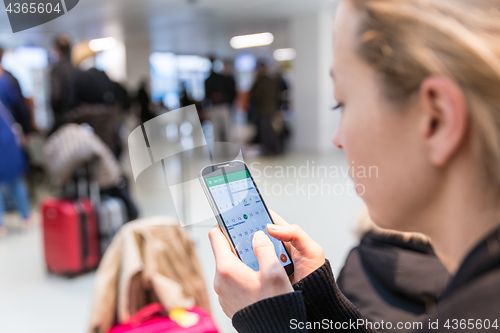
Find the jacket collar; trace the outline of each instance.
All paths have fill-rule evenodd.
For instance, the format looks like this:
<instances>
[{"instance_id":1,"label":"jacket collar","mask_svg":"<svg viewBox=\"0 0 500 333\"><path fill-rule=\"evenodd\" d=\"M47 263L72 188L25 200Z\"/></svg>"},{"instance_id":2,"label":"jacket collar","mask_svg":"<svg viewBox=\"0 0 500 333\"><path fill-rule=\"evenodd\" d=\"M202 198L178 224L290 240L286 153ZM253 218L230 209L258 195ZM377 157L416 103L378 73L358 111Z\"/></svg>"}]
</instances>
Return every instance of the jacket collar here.
<instances>
[{"instance_id":1,"label":"jacket collar","mask_svg":"<svg viewBox=\"0 0 500 333\"><path fill-rule=\"evenodd\" d=\"M500 269L500 229L499 227L484 239L469 253L457 272L450 282L443 295L442 298L445 298L453 292L457 290L476 278L489 272Z\"/></svg>"}]
</instances>

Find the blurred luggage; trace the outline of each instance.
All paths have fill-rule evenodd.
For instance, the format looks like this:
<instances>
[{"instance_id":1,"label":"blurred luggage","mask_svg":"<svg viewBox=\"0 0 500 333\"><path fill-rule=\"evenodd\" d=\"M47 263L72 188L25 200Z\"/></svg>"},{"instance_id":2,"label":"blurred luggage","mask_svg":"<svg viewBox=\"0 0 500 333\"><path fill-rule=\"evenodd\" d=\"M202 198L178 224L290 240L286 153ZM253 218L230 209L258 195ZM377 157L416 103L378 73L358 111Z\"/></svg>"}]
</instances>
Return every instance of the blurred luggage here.
<instances>
[{"instance_id":1,"label":"blurred luggage","mask_svg":"<svg viewBox=\"0 0 500 333\"><path fill-rule=\"evenodd\" d=\"M121 199L124 203L127 215L127 221L129 221L137 219L139 215L137 208L133 200L130 195L130 189L129 191L128 181L126 177L122 176L118 182L117 185L107 189L102 190L101 194L105 196L113 197Z\"/></svg>"},{"instance_id":2,"label":"blurred luggage","mask_svg":"<svg viewBox=\"0 0 500 333\"><path fill-rule=\"evenodd\" d=\"M131 317L150 303L159 302L167 312L177 308L192 309L195 305L210 312L208 296L205 283L194 245L185 229L179 226L179 220L166 216L159 216L133 221L122 226L104 255L96 273L92 310L91 309L89 333L107 333L116 323L121 324L128 323Z\"/></svg>"},{"instance_id":3,"label":"blurred luggage","mask_svg":"<svg viewBox=\"0 0 500 333\"><path fill-rule=\"evenodd\" d=\"M126 207L124 203L120 198L106 197L102 197L100 204L97 207L97 212L99 236L99 242L101 257L103 256L111 241L122 225L128 221Z\"/></svg>"},{"instance_id":4,"label":"blurred luggage","mask_svg":"<svg viewBox=\"0 0 500 333\"><path fill-rule=\"evenodd\" d=\"M170 333L219 333L212 318L202 309L195 307L187 311L183 310L173 310L178 313L170 318L160 303L153 303L144 307L129 319L127 323L113 327L108 333L129 333L133 332L148 333L157 333L161 332Z\"/></svg>"},{"instance_id":5,"label":"blurred luggage","mask_svg":"<svg viewBox=\"0 0 500 333\"><path fill-rule=\"evenodd\" d=\"M71 276L84 272L92 270L96 267L99 261L99 249L96 216L93 206L88 199L81 199L76 201L68 200L61 200L48 198L41 203L42 211L42 220L45 260L49 271L60 275Z\"/></svg>"},{"instance_id":6,"label":"blurred luggage","mask_svg":"<svg viewBox=\"0 0 500 333\"><path fill-rule=\"evenodd\" d=\"M67 199L76 200L79 198L88 198L95 207L98 227L100 253L100 257L102 257L113 238L123 224L129 221L126 206L123 200L118 197L106 196L108 195L101 196L99 185L96 180L97 166L96 160L94 159L78 167L71 178L65 184L62 196Z\"/></svg>"},{"instance_id":7,"label":"blurred luggage","mask_svg":"<svg viewBox=\"0 0 500 333\"><path fill-rule=\"evenodd\" d=\"M100 201L100 186L96 179L97 168L98 166L97 159L94 158L78 166L74 171L71 177L67 180L65 182L62 188L61 198L72 200L76 200L82 198L86 198L90 200L94 206L98 206Z\"/></svg>"},{"instance_id":8,"label":"blurred luggage","mask_svg":"<svg viewBox=\"0 0 500 333\"><path fill-rule=\"evenodd\" d=\"M58 185L64 186L66 192L62 196L73 198L79 195L68 193L68 184L72 186L72 178L79 167L87 163L92 162L93 173L90 179L99 188L103 195L119 198L124 202L127 213L126 222L137 218L139 214L135 204L130 195L127 181L125 177L121 175L121 171L118 163L109 149L97 136L92 129L84 125L68 124L59 128L48 140L43 150L45 165L47 172L53 181ZM98 199L92 199L93 203L97 205L99 201Z\"/></svg>"},{"instance_id":9,"label":"blurred luggage","mask_svg":"<svg viewBox=\"0 0 500 333\"><path fill-rule=\"evenodd\" d=\"M96 169L95 179L102 189L110 188L117 185L120 180L121 172L119 165L110 150L96 134L88 126L72 124L68 124L61 127L53 134L48 139L43 149L44 157L44 165L49 175L53 181L61 185L65 183L73 174L78 167L91 160L95 159L96 163L95 169Z\"/></svg>"},{"instance_id":10,"label":"blurred luggage","mask_svg":"<svg viewBox=\"0 0 500 333\"><path fill-rule=\"evenodd\" d=\"M99 202L99 188L97 182L93 180L93 167L94 161L90 161L79 166L70 178L64 184L61 199L50 198L43 201L41 205L42 217L42 224L46 264L48 271L60 275L71 276L95 269L100 259L99 239L96 213L94 203Z\"/></svg>"}]
</instances>

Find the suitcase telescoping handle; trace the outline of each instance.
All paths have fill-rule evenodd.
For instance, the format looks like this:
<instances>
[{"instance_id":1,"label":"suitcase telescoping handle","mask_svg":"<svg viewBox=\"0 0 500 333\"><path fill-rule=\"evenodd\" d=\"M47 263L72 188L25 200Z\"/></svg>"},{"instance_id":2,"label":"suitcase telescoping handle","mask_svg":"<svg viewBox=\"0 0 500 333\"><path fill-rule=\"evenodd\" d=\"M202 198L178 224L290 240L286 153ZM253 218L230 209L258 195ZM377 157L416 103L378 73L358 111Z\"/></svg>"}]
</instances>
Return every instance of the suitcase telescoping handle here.
<instances>
[{"instance_id":1,"label":"suitcase telescoping handle","mask_svg":"<svg viewBox=\"0 0 500 333\"><path fill-rule=\"evenodd\" d=\"M82 266L85 267L88 258L90 254L89 245L88 221L87 213L83 204L80 199L75 202L75 207L77 212L79 216L80 224L80 229L82 252Z\"/></svg>"},{"instance_id":2,"label":"suitcase telescoping handle","mask_svg":"<svg viewBox=\"0 0 500 333\"><path fill-rule=\"evenodd\" d=\"M72 176L64 185L64 197L71 200L75 200L83 198L88 198L94 205L98 205L100 202L100 188L96 178L96 160L95 158L82 164L76 168Z\"/></svg>"},{"instance_id":3,"label":"suitcase telescoping handle","mask_svg":"<svg viewBox=\"0 0 500 333\"><path fill-rule=\"evenodd\" d=\"M100 202L100 188L98 183L96 179L96 169L97 163L95 158L82 165L78 170L82 175L78 178L79 183L77 187L78 189L78 198L88 198L94 205L98 205Z\"/></svg>"}]
</instances>

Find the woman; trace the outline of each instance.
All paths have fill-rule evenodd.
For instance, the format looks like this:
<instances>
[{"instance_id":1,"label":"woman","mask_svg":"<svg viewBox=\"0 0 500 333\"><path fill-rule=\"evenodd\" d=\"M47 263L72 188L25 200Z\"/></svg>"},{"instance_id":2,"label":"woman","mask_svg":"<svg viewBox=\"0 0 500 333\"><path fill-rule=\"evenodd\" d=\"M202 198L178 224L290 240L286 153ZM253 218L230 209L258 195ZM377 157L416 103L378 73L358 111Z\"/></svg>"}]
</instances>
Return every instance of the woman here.
<instances>
[{"instance_id":1,"label":"woman","mask_svg":"<svg viewBox=\"0 0 500 333\"><path fill-rule=\"evenodd\" d=\"M336 15L333 34L335 58L332 69L336 99L343 108L341 123L333 139L335 145L344 150L348 161L356 161L356 165L378 166L379 177L371 179L352 179L366 188L362 197L368 207L372 220L381 227L407 232L420 232L429 236L440 258L453 277L437 307L428 320L414 326L420 332L435 328L445 331L447 322L450 328L480 330L477 320L490 321L490 332L500 310L500 227L499 208L500 162L500 2L491 0L341 0ZM292 323L320 321L325 318L349 331L376 331L367 325L345 327L346 323L364 323L362 315L340 292L336 285L328 262L324 258L321 248L297 227L276 219L277 226L268 226L268 234L289 243L295 266L294 285L290 284L274 253L270 240L260 232L255 234L252 244L262 270L254 272L233 256L225 238L218 229L211 230L210 237L216 259L217 269L214 285L223 309L239 332L304 332L308 330ZM461 326L460 319L472 319Z\"/></svg>"}]
</instances>

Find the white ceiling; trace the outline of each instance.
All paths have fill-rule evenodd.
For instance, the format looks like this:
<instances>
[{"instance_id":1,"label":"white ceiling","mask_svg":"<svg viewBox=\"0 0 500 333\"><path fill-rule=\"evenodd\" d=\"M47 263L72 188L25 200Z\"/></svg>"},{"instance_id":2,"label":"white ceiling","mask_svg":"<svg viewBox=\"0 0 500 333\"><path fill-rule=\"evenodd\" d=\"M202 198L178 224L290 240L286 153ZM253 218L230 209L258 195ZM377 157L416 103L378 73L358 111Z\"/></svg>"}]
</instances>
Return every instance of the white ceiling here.
<instances>
[{"instance_id":1,"label":"white ceiling","mask_svg":"<svg viewBox=\"0 0 500 333\"><path fill-rule=\"evenodd\" d=\"M275 42L273 48L290 46L288 38L288 22L290 18L320 9L321 4L330 0L201 0L191 3L186 0L80 0L79 4L65 15L43 25L12 35L5 10L0 11L0 43L10 47L22 44L39 45L49 47L54 36L63 32L69 33L76 40L113 36L125 41L149 39L151 49L158 51L171 51L181 53L206 53L217 50L227 53L231 51L227 42L231 36L242 34L269 31L275 35ZM266 48L261 48L258 52L265 52Z\"/></svg>"}]
</instances>

